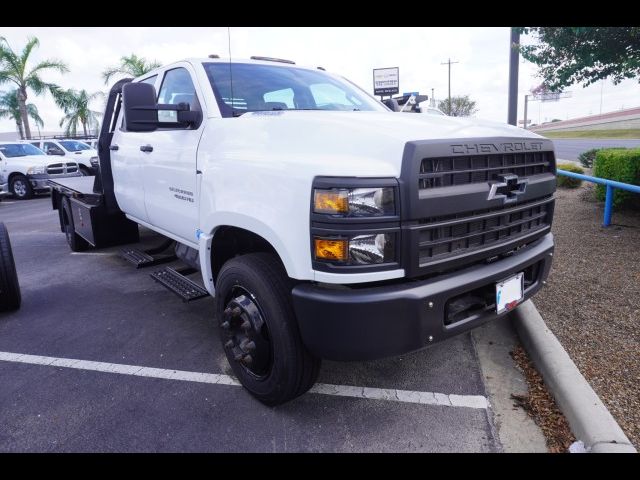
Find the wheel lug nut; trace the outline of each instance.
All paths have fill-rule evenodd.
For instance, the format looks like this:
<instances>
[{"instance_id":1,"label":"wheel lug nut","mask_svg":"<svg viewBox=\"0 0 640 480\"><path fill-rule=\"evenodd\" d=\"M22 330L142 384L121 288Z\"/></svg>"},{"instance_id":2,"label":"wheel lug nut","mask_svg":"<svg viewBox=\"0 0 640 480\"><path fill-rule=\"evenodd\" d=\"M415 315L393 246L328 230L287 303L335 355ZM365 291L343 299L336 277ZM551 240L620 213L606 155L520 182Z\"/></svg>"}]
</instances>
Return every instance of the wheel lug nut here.
<instances>
[{"instance_id":1,"label":"wheel lug nut","mask_svg":"<svg viewBox=\"0 0 640 480\"><path fill-rule=\"evenodd\" d=\"M225 348L227 348L229 349L233 347L234 345L234 344L233 340L228 340L225 344Z\"/></svg>"},{"instance_id":2,"label":"wheel lug nut","mask_svg":"<svg viewBox=\"0 0 640 480\"><path fill-rule=\"evenodd\" d=\"M223 323L222 321L221 328L223 328L224 330L228 330L230 328L230 324L229 321L224 321Z\"/></svg>"},{"instance_id":3,"label":"wheel lug nut","mask_svg":"<svg viewBox=\"0 0 640 480\"><path fill-rule=\"evenodd\" d=\"M253 360L251 356L251 355L246 354L242 359L242 363L246 365L250 365L251 364Z\"/></svg>"},{"instance_id":4,"label":"wheel lug nut","mask_svg":"<svg viewBox=\"0 0 640 480\"><path fill-rule=\"evenodd\" d=\"M240 353L236 353L234 356L234 360L236 361L240 361L243 360L244 354Z\"/></svg>"},{"instance_id":5,"label":"wheel lug nut","mask_svg":"<svg viewBox=\"0 0 640 480\"><path fill-rule=\"evenodd\" d=\"M248 320L244 320L242 324L239 326L243 329L247 330L251 328L251 324Z\"/></svg>"},{"instance_id":6,"label":"wheel lug nut","mask_svg":"<svg viewBox=\"0 0 640 480\"><path fill-rule=\"evenodd\" d=\"M234 307L231 311L231 315L235 317L235 316L239 316L241 313L241 309L238 307Z\"/></svg>"},{"instance_id":7,"label":"wheel lug nut","mask_svg":"<svg viewBox=\"0 0 640 480\"><path fill-rule=\"evenodd\" d=\"M241 342L240 347L243 351L247 352L255 350L256 346L254 342L250 340L243 340L245 341Z\"/></svg>"}]
</instances>

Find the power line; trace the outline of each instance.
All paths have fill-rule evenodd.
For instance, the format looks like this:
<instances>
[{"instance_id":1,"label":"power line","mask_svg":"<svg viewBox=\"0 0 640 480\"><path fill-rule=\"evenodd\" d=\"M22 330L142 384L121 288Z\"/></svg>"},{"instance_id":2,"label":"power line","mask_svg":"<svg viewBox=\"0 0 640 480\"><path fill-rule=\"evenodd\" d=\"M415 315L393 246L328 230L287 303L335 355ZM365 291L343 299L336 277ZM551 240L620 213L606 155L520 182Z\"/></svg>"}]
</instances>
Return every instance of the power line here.
<instances>
[{"instance_id":1,"label":"power line","mask_svg":"<svg viewBox=\"0 0 640 480\"><path fill-rule=\"evenodd\" d=\"M441 65L448 65L448 115L451 115L451 107L452 109L451 100L451 65L453 64L460 63L457 61L452 62L450 58L449 58L447 62L442 62Z\"/></svg>"}]
</instances>

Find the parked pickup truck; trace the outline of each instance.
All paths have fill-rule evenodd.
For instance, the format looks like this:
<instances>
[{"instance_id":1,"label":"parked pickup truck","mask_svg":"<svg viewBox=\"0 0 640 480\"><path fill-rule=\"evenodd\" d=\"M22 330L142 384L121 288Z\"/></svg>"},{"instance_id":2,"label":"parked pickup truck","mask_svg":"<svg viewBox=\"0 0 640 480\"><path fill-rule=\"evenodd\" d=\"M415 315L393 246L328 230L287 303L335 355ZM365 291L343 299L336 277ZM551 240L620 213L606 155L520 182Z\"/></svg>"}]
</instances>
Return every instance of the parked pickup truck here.
<instances>
[{"instance_id":1,"label":"parked pickup truck","mask_svg":"<svg viewBox=\"0 0 640 480\"><path fill-rule=\"evenodd\" d=\"M17 142L0 142L0 198L5 194L11 192L16 199L27 199L40 192L48 192L52 189L47 183L49 179L80 176L78 163L74 161L61 162L45 155L43 151L29 144Z\"/></svg>"},{"instance_id":2,"label":"parked pickup truck","mask_svg":"<svg viewBox=\"0 0 640 480\"><path fill-rule=\"evenodd\" d=\"M551 230L554 202L556 164L552 142L529 131L499 123L432 115L399 115L346 79L318 68L298 66L289 61L254 57L250 60L188 59L154 70L134 80L125 79L111 87L99 141L99 176L53 181L52 202L72 250L137 242L139 224L166 236L168 243L146 252L125 248L123 255L138 266L162 262L160 252L173 242L175 255L189 267L181 269L163 268L150 275L186 300L209 295L216 297L215 316L226 355L241 384L264 404L277 405L306 392L316 381L321 360L368 360L407 353L460 334L507 313L542 287L550 268L554 246ZM199 282L187 277L199 273Z\"/></svg>"},{"instance_id":3,"label":"parked pickup truck","mask_svg":"<svg viewBox=\"0 0 640 480\"><path fill-rule=\"evenodd\" d=\"M40 140L29 140L28 142L41 149L48 155L54 155L64 157L68 160L78 162L81 175L93 175L98 170L92 159L97 158L97 151L87 143L73 139L42 139Z\"/></svg>"}]
</instances>

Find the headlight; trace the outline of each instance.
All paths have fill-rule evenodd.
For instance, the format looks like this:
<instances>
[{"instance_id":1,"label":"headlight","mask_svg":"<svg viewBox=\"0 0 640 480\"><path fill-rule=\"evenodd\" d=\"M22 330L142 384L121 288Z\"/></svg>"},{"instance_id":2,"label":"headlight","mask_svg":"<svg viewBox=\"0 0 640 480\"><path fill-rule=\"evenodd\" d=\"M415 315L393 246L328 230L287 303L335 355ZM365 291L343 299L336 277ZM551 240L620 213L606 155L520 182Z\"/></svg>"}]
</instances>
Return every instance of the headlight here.
<instances>
[{"instance_id":1,"label":"headlight","mask_svg":"<svg viewBox=\"0 0 640 480\"><path fill-rule=\"evenodd\" d=\"M97 167L99 162L99 158L96 156L90 158L90 162L93 167Z\"/></svg>"},{"instance_id":2,"label":"headlight","mask_svg":"<svg viewBox=\"0 0 640 480\"><path fill-rule=\"evenodd\" d=\"M314 189L314 213L348 216L363 217L391 216L396 214L394 188L390 187L384 187L380 188L363 188L345 189L341 188L329 189Z\"/></svg>"},{"instance_id":3,"label":"headlight","mask_svg":"<svg viewBox=\"0 0 640 480\"><path fill-rule=\"evenodd\" d=\"M44 166L33 166L29 168L28 167L27 173L28 175L41 174L45 174L46 172L46 167Z\"/></svg>"},{"instance_id":4,"label":"headlight","mask_svg":"<svg viewBox=\"0 0 640 480\"><path fill-rule=\"evenodd\" d=\"M315 259L324 261L337 262L352 265L365 265L386 263L395 261L396 239L396 235L392 233L374 233L354 236L347 238L332 238L314 237L314 247Z\"/></svg>"}]
</instances>

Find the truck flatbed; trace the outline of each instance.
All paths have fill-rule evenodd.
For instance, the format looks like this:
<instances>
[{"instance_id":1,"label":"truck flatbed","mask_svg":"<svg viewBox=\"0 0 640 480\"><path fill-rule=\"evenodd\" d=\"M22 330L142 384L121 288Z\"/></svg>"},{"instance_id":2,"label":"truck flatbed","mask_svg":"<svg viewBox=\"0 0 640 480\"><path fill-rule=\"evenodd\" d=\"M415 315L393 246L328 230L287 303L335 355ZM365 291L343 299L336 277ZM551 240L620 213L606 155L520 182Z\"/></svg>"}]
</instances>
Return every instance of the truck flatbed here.
<instances>
[{"instance_id":1,"label":"truck flatbed","mask_svg":"<svg viewBox=\"0 0 640 480\"><path fill-rule=\"evenodd\" d=\"M100 203L103 197L102 193L94 191L95 177L93 176L82 176L80 177L72 177L55 179L48 182L51 187L59 193L79 200L92 205L96 205Z\"/></svg>"}]
</instances>

